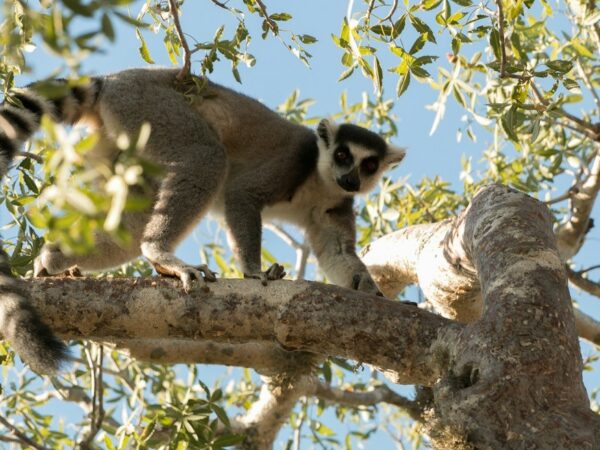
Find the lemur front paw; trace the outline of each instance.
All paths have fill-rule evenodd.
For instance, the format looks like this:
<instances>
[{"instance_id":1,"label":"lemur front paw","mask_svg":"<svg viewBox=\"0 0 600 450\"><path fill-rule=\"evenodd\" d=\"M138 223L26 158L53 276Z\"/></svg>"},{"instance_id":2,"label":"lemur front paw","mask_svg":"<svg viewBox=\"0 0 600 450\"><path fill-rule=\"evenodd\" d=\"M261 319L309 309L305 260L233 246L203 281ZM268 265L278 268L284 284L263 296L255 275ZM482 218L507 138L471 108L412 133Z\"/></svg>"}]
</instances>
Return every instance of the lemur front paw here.
<instances>
[{"instance_id":1,"label":"lemur front paw","mask_svg":"<svg viewBox=\"0 0 600 450\"><path fill-rule=\"evenodd\" d=\"M376 284L368 273L358 273L353 276L352 281L352 289L380 296L383 296L382 292L381 292Z\"/></svg>"},{"instance_id":2,"label":"lemur front paw","mask_svg":"<svg viewBox=\"0 0 600 450\"><path fill-rule=\"evenodd\" d=\"M264 286L268 285L268 281L282 279L286 274L284 267L276 263L275 263L264 272L252 273L244 273L244 278L259 279Z\"/></svg>"},{"instance_id":3,"label":"lemur front paw","mask_svg":"<svg viewBox=\"0 0 600 450\"><path fill-rule=\"evenodd\" d=\"M155 269L160 275L168 277L175 277L180 279L183 285L184 291L188 294L193 288L193 283L195 279L198 282L199 286L203 291L208 292L210 290L206 283L208 281L213 282L217 281L216 274L208 268L207 264L203 264L196 266L191 266L171 261L157 262L151 261Z\"/></svg>"}]
</instances>

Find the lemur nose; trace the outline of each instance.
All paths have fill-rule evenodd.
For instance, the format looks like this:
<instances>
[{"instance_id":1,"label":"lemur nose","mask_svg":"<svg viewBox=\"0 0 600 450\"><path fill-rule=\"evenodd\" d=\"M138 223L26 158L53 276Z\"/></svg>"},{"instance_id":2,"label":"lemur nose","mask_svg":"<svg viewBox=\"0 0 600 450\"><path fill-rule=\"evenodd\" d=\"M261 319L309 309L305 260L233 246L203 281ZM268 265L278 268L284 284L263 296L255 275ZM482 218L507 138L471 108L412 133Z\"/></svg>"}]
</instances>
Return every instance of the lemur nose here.
<instances>
[{"instance_id":1,"label":"lemur nose","mask_svg":"<svg viewBox=\"0 0 600 450\"><path fill-rule=\"evenodd\" d=\"M341 175L339 182L340 185L344 190L352 192L358 191L360 187L360 179L352 173Z\"/></svg>"}]
</instances>

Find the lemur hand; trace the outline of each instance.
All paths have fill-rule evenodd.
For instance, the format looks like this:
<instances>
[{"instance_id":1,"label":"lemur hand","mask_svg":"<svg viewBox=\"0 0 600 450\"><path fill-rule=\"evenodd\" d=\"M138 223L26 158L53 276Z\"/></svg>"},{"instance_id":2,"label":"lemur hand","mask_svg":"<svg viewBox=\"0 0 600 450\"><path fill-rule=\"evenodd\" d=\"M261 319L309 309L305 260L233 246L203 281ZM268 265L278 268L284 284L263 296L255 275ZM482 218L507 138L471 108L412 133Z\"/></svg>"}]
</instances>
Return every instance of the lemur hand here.
<instances>
[{"instance_id":1,"label":"lemur hand","mask_svg":"<svg viewBox=\"0 0 600 450\"><path fill-rule=\"evenodd\" d=\"M384 296L368 272L362 272L354 275L352 281L352 289L381 296Z\"/></svg>"},{"instance_id":2,"label":"lemur hand","mask_svg":"<svg viewBox=\"0 0 600 450\"><path fill-rule=\"evenodd\" d=\"M274 263L270 268L263 272L255 273L244 273L244 278L260 279L262 284L266 286L269 280L278 280L283 278L286 274L284 267L276 263Z\"/></svg>"}]
</instances>

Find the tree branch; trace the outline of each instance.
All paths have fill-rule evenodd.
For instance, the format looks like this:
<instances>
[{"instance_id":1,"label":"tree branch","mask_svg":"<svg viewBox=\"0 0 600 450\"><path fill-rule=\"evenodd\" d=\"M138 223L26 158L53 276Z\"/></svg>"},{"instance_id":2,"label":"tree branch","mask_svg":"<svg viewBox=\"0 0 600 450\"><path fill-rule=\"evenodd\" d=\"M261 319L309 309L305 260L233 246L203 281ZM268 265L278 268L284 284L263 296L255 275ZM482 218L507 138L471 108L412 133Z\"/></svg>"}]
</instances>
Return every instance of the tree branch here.
<instances>
[{"instance_id":1,"label":"tree branch","mask_svg":"<svg viewBox=\"0 0 600 450\"><path fill-rule=\"evenodd\" d=\"M283 349L278 343L252 341L243 343L226 343L211 341L181 340L173 339L131 339L115 341L117 349L123 350L135 359L162 364L173 364L180 363L193 364L197 363L222 365L252 368L263 375L273 375L284 372L289 373L297 372L300 368L315 364L316 354L300 351L290 351Z\"/></svg>"},{"instance_id":2,"label":"tree branch","mask_svg":"<svg viewBox=\"0 0 600 450\"><path fill-rule=\"evenodd\" d=\"M284 374L271 377L262 377L264 381L258 399L244 416L235 418L232 422L232 430L245 435L244 448L256 450L271 450L277 434L282 425L286 422L291 411L300 397L308 391L311 378L306 373L296 374Z\"/></svg>"},{"instance_id":3,"label":"tree branch","mask_svg":"<svg viewBox=\"0 0 600 450\"><path fill-rule=\"evenodd\" d=\"M500 51L501 55L500 62L500 78L506 78L506 49L504 29L504 16L503 11L502 0L496 0L498 11L498 30L500 42Z\"/></svg>"},{"instance_id":4,"label":"tree branch","mask_svg":"<svg viewBox=\"0 0 600 450\"><path fill-rule=\"evenodd\" d=\"M600 298L600 284L589 279L583 276L584 271L576 272L571 269L572 268L567 267L567 272L570 282L577 287L582 290L590 294Z\"/></svg>"},{"instance_id":5,"label":"tree branch","mask_svg":"<svg viewBox=\"0 0 600 450\"><path fill-rule=\"evenodd\" d=\"M398 394L392 390L386 385L379 386L368 392L357 392L344 390L336 388L325 382L315 378L313 382L314 389L313 394L322 399L338 404L356 407L365 406L370 406L382 403L390 404L398 407L406 411L415 421L423 421L422 415L423 411L421 406L416 402L408 399Z\"/></svg>"},{"instance_id":6,"label":"tree branch","mask_svg":"<svg viewBox=\"0 0 600 450\"><path fill-rule=\"evenodd\" d=\"M571 214L569 218L566 222L559 225L556 230L559 251L562 258L566 261L576 255L583 244L588 229L591 213L599 191L600 191L600 147L591 164L589 176L577 187L577 191L571 196L570 203L570 210Z\"/></svg>"},{"instance_id":7,"label":"tree branch","mask_svg":"<svg viewBox=\"0 0 600 450\"><path fill-rule=\"evenodd\" d=\"M172 16L179 40L184 52L184 64L181 70L176 77L178 81L182 81L186 79L190 76L191 66L191 52L180 23L177 5L175 0L168 0L170 12Z\"/></svg>"},{"instance_id":8,"label":"tree branch","mask_svg":"<svg viewBox=\"0 0 600 450\"><path fill-rule=\"evenodd\" d=\"M417 225L393 232L367 245L362 252L362 258L384 295L392 298L409 284L418 284L430 304L442 315L466 323L474 322L479 319L484 307L480 281L471 256L466 252L463 239L464 221L461 217L434 224ZM575 317L578 330L586 330L580 336L600 346L600 324L579 310Z\"/></svg>"},{"instance_id":9,"label":"tree branch","mask_svg":"<svg viewBox=\"0 0 600 450\"><path fill-rule=\"evenodd\" d=\"M438 337L460 331L460 325L410 305L383 299L331 285L301 281L273 281L266 288L257 280L221 280L210 285L210 292L183 293L179 281L163 279L79 279L35 279L25 284L38 310L57 333L65 338L114 342L132 339L164 339L210 341L226 344L253 342L282 345L286 348L326 355L333 355L368 363L392 372L401 383L428 385L435 382L436 374L431 369L432 348ZM395 330L407 330L399 334Z\"/></svg>"}]
</instances>

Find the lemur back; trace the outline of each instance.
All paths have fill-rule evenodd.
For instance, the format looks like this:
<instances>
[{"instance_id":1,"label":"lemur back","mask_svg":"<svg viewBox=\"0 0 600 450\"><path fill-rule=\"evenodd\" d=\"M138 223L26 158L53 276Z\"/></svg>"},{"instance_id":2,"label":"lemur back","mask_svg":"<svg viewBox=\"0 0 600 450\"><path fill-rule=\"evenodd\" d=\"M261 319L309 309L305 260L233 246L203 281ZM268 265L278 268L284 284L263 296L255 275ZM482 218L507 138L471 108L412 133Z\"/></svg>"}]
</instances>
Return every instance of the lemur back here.
<instances>
[{"instance_id":1,"label":"lemur back","mask_svg":"<svg viewBox=\"0 0 600 450\"><path fill-rule=\"evenodd\" d=\"M150 124L150 136L141 156L163 167L160 179L156 180L152 205L147 211L124 214L122 221L132 237L128 246L120 246L105 235L96 235L95 252L89 255L65 255L56 244L47 243L33 265L36 276L60 273L74 265L88 272L110 268L144 255L159 273L180 278L186 291L192 289L195 283L206 289L205 281L216 281L215 274L204 265L191 267L173 255L177 245L210 208L224 214L231 244L246 277L260 279L263 283L284 276L283 268L276 264L266 271L261 270L261 231L263 217L289 220L302 227L323 271L336 284L373 293L380 292L355 252L355 231L352 197L370 190L387 167L402 160L405 151L388 145L376 134L356 126L322 121L316 131L287 121L254 99L208 81L204 90L192 96L183 93L189 86L176 83L177 69L134 69L92 79L87 85L66 88L59 97L48 100L34 86L11 93L13 104L0 107L0 169L6 168L22 142L28 139L39 127L41 115L46 114L55 120L71 123L82 120L95 124L100 135L94 154L109 160L118 154L117 137L123 133L134 138L144 123ZM0 330L10 341L18 340L13 324L2 311L9 303L0 298Z\"/></svg>"}]
</instances>

